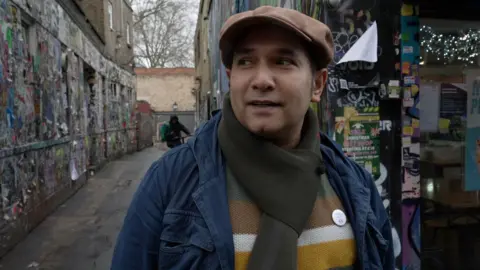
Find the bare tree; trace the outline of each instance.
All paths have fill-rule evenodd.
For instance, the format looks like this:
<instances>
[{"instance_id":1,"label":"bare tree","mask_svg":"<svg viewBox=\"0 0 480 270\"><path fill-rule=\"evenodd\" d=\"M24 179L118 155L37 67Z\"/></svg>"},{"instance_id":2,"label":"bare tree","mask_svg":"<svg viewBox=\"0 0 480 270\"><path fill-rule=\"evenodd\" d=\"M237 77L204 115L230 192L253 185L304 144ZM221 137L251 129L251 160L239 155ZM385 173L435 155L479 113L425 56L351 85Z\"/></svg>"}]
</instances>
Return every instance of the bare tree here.
<instances>
[{"instance_id":1,"label":"bare tree","mask_svg":"<svg viewBox=\"0 0 480 270\"><path fill-rule=\"evenodd\" d=\"M193 66L193 53L195 18L192 14L197 14L198 3L197 5L194 0L130 0L135 13L134 17L135 43L136 62L138 66L151 67L166 67Z\"/></svg>"}]
</instances>

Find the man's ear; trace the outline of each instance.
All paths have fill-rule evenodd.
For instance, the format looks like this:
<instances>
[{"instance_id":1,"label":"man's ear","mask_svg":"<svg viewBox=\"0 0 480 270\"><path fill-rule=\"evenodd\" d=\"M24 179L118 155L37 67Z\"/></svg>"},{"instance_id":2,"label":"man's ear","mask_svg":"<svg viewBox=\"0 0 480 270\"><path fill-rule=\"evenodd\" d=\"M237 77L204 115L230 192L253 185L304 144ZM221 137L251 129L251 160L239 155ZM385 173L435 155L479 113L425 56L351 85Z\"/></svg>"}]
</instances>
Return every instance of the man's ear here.
<instances>
[{"instance_id":1,"label":"man's ear","mask_svg":"<svg viewBox=\"0 0 480 270\"><path fill-rule=\"evenodd\" d=\"M231 69L226 69L226 73L229 80L230 79L231 73Z\"/></svg>"},{"instance_id":2,"label":"man's ear","mask_svg":"<svg viewBox=\"0 0 480 270\"><path fill-rule=\"evenodd\" d=\"M325 68L318 70L314 73L313 84L313 88L311 101L314 102L319 102L328 77L328 70Z\"/></svg>"}]
</instances>

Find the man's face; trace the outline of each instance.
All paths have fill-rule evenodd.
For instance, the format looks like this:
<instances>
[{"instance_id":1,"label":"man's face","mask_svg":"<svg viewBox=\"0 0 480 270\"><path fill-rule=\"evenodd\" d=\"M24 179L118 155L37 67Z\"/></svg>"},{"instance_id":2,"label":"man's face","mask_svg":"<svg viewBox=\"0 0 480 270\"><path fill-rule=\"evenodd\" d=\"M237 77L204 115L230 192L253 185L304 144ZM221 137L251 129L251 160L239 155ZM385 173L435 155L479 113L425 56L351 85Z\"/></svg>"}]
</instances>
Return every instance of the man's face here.
<instances>
[{"instance_id":1,"label":"man's face","mask_svg":"<svg viewBox=\"0 0 480 270\"><path fill-rule=\"evenodd\" d=\"M241 42L235 50L231 70L226 71L230 78L230 90L232 107L236 117L250 132L273 139L283 136L292 136L288 133L300 131L310 102L319 102L327 75L326 69L314 72L310 63L307 51L302 44L302 40L294 34L276 26L271 25L254 28Z\"/></svg>"}]
</instances>

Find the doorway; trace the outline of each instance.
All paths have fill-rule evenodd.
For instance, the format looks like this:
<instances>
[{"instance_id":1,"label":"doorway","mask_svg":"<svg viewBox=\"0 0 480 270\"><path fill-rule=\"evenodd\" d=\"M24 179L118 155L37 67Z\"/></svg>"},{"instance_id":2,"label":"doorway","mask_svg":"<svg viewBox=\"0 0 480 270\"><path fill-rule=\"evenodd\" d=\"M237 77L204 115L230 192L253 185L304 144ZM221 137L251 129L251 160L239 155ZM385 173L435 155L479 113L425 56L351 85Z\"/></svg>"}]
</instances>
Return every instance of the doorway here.
<instances>
[{"instance_id":1,"label":"doorway","mask_svg":"<svg viewBox=\"0 0 480 270\"><path fill-rule=\"evenodd\" d=\"M480 253L480 185L480 175L476 167L476 176L468 168L468 153L476 151L467 143L472 124L480 126L480 123L472 123L467 101L471 99L473 80L480 75L480 69L478 53L478 37L480 37L480 23L478 16L480 9L480 2L461 0L452 5L441 5L431 1L421 0L420 5L421 63L420 69L421 117L420 125L421 137L421 174L422 206L421 212L422 226L422 269L448 269L469 270L478 269Z\"/></svg>"}]
</instances>

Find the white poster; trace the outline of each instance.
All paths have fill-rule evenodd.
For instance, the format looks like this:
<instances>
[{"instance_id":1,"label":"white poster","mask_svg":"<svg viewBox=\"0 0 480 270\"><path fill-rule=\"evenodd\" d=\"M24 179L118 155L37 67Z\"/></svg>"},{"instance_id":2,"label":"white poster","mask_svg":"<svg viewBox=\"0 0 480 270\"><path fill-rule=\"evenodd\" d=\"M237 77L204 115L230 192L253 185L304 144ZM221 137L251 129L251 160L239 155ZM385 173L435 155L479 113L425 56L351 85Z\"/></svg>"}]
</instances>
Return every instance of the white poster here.
<instances>
[{"instance_id":1,"label":"white poster","mask_svg":"<svg viewBox=\"0 0 480 270\"><path fill-rule=\"evenodd\" d=\"M480 72L475 70L470 70L466 72L467 82L467 91L468 95L467 102L467 129L465 143L465 173L464 171L465 179L465 190L470 191L476 191L480 190Z\"/></svg>"}]
</instances>

